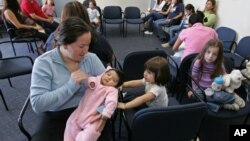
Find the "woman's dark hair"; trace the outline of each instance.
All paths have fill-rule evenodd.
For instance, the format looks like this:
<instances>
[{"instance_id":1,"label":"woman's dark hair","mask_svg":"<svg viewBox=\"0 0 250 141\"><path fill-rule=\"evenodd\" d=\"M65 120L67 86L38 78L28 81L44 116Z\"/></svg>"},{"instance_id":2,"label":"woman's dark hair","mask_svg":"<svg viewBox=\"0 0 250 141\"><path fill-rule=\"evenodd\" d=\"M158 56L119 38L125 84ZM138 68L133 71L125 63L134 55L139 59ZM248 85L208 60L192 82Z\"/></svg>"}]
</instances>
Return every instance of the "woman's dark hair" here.
<instances>
[{"instance_id":1,"label":"woman's dark hair","mask_svg":"<svg viewBox=\"0 0 250 141\"><path fill-rule=\"evenodd\" d=\"M196 23L203 23L204 17L204 13L200 11L196 11L196 13L192 14L189 19L189 24L194 25Z\"/></svg>"},{"instance_id":2,"label":"woman's dark hair","mask_svg":"<svg viewBox=\"0 0 250 141\"><path fill-rule=\"evenodd\" d=\"M113 71L115 71L118 76L119 79L117 85L115 86L116 88L120 87L123 83L125 79L123 72L117 69L116 69L112 68L114 69L110 69L106 72Z\"/></svg>"},{"instance_id":3,"label":"woman's dark hair","mask_svg":"<svg viewBox=\"0 0 250 141\"><path fill-rule=\"evenodd\" d=\"M23 20L20 14L21 10L21 9L17 0L5 0L4 5L4 10L7 10L8 9L12 11L19 21L22 21Z\"/></svg>"},{"instance_id":4,"label":"woman's dark hair","mask_svg":"<svg viewBox=\"0 0 250 141\"><path fill-rule=\"evenodd\" d=\"M77 17L69 17L60 23L58 33L57 31L58 37L58 45L67 45L72 43L76 41L78 37L84 34L85 33L92 32L92 28L84 21L81 18Z\"/></svg>"},{"instance_id":5,"label":"woman's dark hair","mask_svg":"<svg viewBox=\"0 0 250 141\"><path fill-rule=\"evenodd\" d=\"M155 83L158 85L164 85L168 83L170 76L170 74L168 64L166 59L162 57L158 56L154 57L148 60L144 65L144 70L148 70L154 73L155 75Z\"/></svg>"},{"instance_id":6,"label":"woman's dark hair","mask_svg":"<svg viewBox=\"0 0 250 141\"><path fill-rule=\"evenodd\" d=\"M214 63L215 63L215 68L212 73L210 77L212 78L210 79L214 79L217 76L222 75L224 71L222 67L223 65L223 45L221 41L214 39L212 39L208 41L201 52L196 58L195 60L200 60L200 67L199 69L201 73L199 75L198 81L199 80L201 79L203 70L202 70L204 65L203 63L205 60L205 54L208 49L208 48L213 47L215 47L219 49L217 56L217 57Z\"/></svg>"},{"instance_id":7,"label":"woman's dark hair","mask_svg":"<svg viewBox=\"0 0 250 141\"><path fill-rule=\"evenodd\" d=\"M55 6L54 1L52 0L52 6ZM45 3L47 6L48 2L47 1L49 0L46 0Z\"/></svg>"}]
</instances>

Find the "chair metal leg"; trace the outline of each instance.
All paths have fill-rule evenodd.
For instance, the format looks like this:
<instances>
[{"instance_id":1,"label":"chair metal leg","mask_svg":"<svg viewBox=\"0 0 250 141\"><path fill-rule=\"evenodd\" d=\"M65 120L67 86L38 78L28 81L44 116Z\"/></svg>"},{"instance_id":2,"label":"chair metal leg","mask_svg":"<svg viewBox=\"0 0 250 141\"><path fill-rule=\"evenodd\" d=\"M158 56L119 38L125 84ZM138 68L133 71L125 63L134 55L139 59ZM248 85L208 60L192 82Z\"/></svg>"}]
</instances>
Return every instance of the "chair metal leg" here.
<instances>
[{"instance_id":1,"label":"chair metal leg","mask_svg":"<svg viewBox=\"0 0 250 141\"><path fill-rule=\"evenodd\" d=\"M12 88L13 88L12 82L11 81L9 77L8 79L9 83Z\"/></svg>"},{"instance_id":2,"label":"chair metal leg","mask_svg":"<svg viewBox=\"0 0 250 141\"><path fill-rule=\"evenodd\" d=\"M14 56L16 56L16 52L14 46L14 44L15 43L11 42L12 48L13 48Z\"/></svg>"},{"instance_id":3,"label":"chair metal leg","mask_svg":"<svg viewBox=\"0 0 250 141\"><path fill-rule=\"evenodd\" d=\"M2 100L4 104L6 110L9 111L8 107L2 92L0 88L0 95L2 98Z\"/></svg>"}]
</instances>

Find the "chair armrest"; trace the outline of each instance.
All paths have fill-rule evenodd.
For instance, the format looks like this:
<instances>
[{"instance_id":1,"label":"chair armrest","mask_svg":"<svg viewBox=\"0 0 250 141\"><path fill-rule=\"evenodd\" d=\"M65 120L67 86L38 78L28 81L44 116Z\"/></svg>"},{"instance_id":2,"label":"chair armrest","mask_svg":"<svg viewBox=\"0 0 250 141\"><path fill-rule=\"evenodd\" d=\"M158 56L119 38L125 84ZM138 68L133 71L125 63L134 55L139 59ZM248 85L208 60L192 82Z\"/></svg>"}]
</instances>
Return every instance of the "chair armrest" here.
<instances>
[{"instance_id":1,"label":"chair armrest","mask_svg":"<svg viewBox=\"0 0 250 141\"><path fill-rule=\"evenodd\" d=\"M204 99L204 100L201 99L192 88L189 84L189 88L190 87L192 91L195 95L197 97L202 101L207 102L206 96L204 90L195 79L193 79L191 74L189 73L188 72L188 77L189 77L191 81L193 81L202 92Z\"/></svg>"},{"instance_id":2,"label":"chair armrest","mask_svg":"<svg viewBox=\"0 0 250 141\"><path fill-rule=\"evenodd\" d=\"M31 141L31 136L29 132L24 128L23 123L23 117L25 113L30 102L30 98L28 95L27 99L26 99L24 104L19 115L18 120L18 126L22 133L27 137L29 141Z\"/></svg>"}]
</instances>

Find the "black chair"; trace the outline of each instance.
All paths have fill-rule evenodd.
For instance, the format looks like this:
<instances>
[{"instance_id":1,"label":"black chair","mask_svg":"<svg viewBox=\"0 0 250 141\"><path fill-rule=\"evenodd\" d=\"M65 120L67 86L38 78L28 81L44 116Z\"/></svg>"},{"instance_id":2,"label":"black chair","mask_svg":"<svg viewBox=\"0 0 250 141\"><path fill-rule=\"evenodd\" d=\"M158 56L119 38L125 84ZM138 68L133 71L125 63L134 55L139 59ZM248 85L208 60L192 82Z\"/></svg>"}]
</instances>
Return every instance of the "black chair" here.
<instances>
[{"instance_id":1,"label":"black chair","mask_svg":"<svg viewBox=\"0 0 250 141\"><path fill-rule=\"evenodd\" d=\"M135 114L132 121L131 130L132 137L129 141L167 141L165 140L174 141L189 141L195 138L199 130L201 122L204 118L207 112L206 104L202 102L193 103L189 104L181 105L170 106L166 108L146 108L139 111Z\"/></svg>"},{"instance_id":2,"label":"black chair","mask_svg":"<svg viewBox=\"0 0 250 141\"><path fill-rule=\"evenodd\" d=\"M236 42L235 43L236 35L236 31L231 28L227 27L218 27L216 30L217 33L219 38L223 43L224 48L224 52L231 52L233 47L234 44L235 46Z\"/></svg>"},{"instance_id":3,"label":"black chair","mask_svg":"<svg viewBox=\"0 0 250 141\"><path fill-rule=\"evenodd\" d=\"M122 33L124 37L124 21L122 15L122 10L120 6L107 6L105 7L104 8L103 13L103 17L102 17L103 19L104 35L106 35L106 24L118 24L120 29L120 33Z\"/></svg>"},{"instance_id":4,"label":"black chair","mask_svg":"<svg viewBox=\"0 0 250 141\"><path fill-rule=\"evenodd\" d=\"M35 42L40 41L42 40L35 37L21 37L16 34L18 32L22 32L22 29L18 29L16 28L12 25L7 22L4 16L5 15L2 15L2 19L4 23L4 25L6 29L8 34L9 34L10 39L14 54L16 57L16 51L14 45L14 43L27 43L27 45L30 52L30 50L34 53L33 47L32 44L34 41L36 49L38 50L37 43ZM30 29L33 30L34 32L38 32L36 30Z\"/></svg>"},{"instance_id":5,"label":"black chair","mask_svg":"<svg viewBox=\"0 0 250 141\"><path fill-rule=\"evenodd\" d=\"M234 67L239 69L243 69L240 67L244 66L245 60L246 58L250 57L250 36L246 36L241 39L240 40L237 45L233 53L225 53L225 56L229 57L227 58L232 58L234 61Z\"/></svg>"},{"instance_id":6,"label":"black chair","mask_svg":"<svg viewBox=\"0 0 250 141\"><path fill-rule=\"evenodd\" d=\"M30 74L32 71L33 61L31 57L27 56L18 56L16 57L0 58L0 79L8 79L11 87L13 87L12 82L11 84L10 78L22 75Z\"/></svg>"},{"instance_id":7,"label":"black chair","mask_svg":"<svg viewBox=\"0 0 250 141\"><path fill-rule=\"evenodd\" d=\"M134 7L130 6L132 7L126 7L124 11L124 15L125 29L125 35L127 35L127 28L128 24L138 24L139 26L139 35L141 31L141 24L143 24L144 23L142 19L141 20L141 15L144 13L141 13L139 8L138 7ZM143 35L144 37L144 33L143 31Z\"/></svg>"},{"instance_id":8,"label":"black chair","mask_svg":"<svg viewBox=\"0 0 250 141\"><path fill-rule=\"evenodd\" d=\"M128 54L125 58L123 64L123 66L120 65L120 69L121 68L123 72L125 77L125 81L139 79L143 78L144 67L144 63L149 59L156 56L161 56L165 58L167 57L165 51L155 49L157 50L141 51L133 52Z\"/></svg>"},{"instance_id":9,"label":"black chair","mask_svg":"<svg viewBox=\"0 0 250 141\"><path fill-rule=\"evenodd\" d=\"M12 82L11 84L10 78L22 75L29 74L31 73L33 64L33 59L28 56L20 56L16 57L2 58L2 54L0 50L1 57L0 58L0 79L8 79L10 86L13 87ZM6 110L8 110L8 108L1 90L0 88L0 94L3 100L4 105L5 105Z\"/></svg>"}]
</instances>

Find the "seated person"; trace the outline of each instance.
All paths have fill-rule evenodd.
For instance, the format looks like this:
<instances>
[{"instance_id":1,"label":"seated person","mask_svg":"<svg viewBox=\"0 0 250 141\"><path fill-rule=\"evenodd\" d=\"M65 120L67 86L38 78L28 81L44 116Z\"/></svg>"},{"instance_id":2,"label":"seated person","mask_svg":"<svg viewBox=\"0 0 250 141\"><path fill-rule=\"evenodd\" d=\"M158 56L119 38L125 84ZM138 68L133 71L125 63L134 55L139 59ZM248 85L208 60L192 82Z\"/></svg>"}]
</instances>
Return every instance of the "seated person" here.
<instances>
[{"instance_id":1,"label":"seated person","mask_svg":"<svg viewBox=\"0 0 250 141\"><path fill-rule=\"evenodd\" d=\"M182 18L184 14L184 6L181 0L173 0L171 5L168 10L169 12L169 13L167 17L167 18L157 20L154 24L157 30L157 32L158 36L162 43L163 44L167 42L168 42L168 40L162 28L165 27L169 27L171 26L180 24Z\"/></svg>"},{"instance_id":2,"label":"seated person","mask_svg":"<svg viewBox=\"0 0 250 141\"><path fill-rule=\"evenodd\" d=\"M172 49L174 52L178 52L178 50L181 44L184 42L185 46L184 49L183 54L181 57L175 58L178 65L181 61L182 60L188 55L200 52L208 41L212 39L218 39L218 35L215 30L209 27L204 26L203 23L204 16L203 12L199 11L197 11L197 12L191 15L189 19L189 21L190 27L182 30L178 36L178 37Z\"/></svg>"},{"instance_id":3,"label":"seated person","mask_svg":"<svg viewBox=\"0 0 250 141\"><path fill-rule=\"evenodd\" d=\"M204 16L205 21L204 19L204 25L209 27L214 28L216 23L216 11L215 13L216 1L214 0L207 0L204 11L203 11L205 18Z\"/></svg>"},{"instance_id":4,"label":"seated person","mask_svg":"<svg viewBox=\"0 0 250 141\"><path fill-rule=\"evenodd\" d=\"M106 38L101 35L97 34L94 31L93 35L94 37L92 38L89 51L95 53L103 63L105 67L106 66L111 62L112 62L114 56L114 52L111 46L107 40L106 39ZM64 5L61 16L62 21L63 21L69 17L70 17L74 16L79 17L92 27L92 25L90 22L86 8L79 2L77 1L71 1L73 2L68 2L68 3ZM48 51L58 46L58 35L56 30L55 32L51 33L44 47L44 51Z\"/></svg>"},{"instance_id":5,"label":"seated person","mask_svg":"<svg viewBox=\"0 0 250 141\"><path fill-rule=\"evenodd\" d=\"M54 15L55 5L53 0L46 0L42 7L42 10L46 16L50 17L54 17Z\"/></svg>"},{"instance_id":6,"label":"seated person","mask_svg":"<svg viewBox=\"0 0 250 141\"><path fill-rule=\"evenodd\" d=\"M96 77L89 77L85 74L86 77L85 84L87 88L85 94L82 98L76 110L72 113L67 122L64 134L64 141L71 141L75 140L88 141L96 141L100 135L101 132L105 124L107 119L111 117L115 110L117 106L118 100L118 92L117 88L123 83L123 74L119 70L108 67L106 71L102 74ZM95 114L97 111L101 113L97 115L102 117L96 120ZM87 111L86 107L89 107Z\"/></svg>"},{"instance_id":7,"label":"seated person","mask_svg":"<svg viewBox=\"0 0 250 141\"><path fill-rule=\"evenodd\" d=\"M99 33L100 29L100 25L101 27L100 22L101 24L100 18L100 14L98 10L96 8L96 4L95 0L89 0L89 7L87 9L90 20L90 21Z\"/></svg>"},{"instance_id":8,"label":"seated person","mask_svg":"<svg viewBox=\"0 0 250 141\"><path fill-rule=\"evenodd\" d=\"M185 10L186 14L183 17L181 22L180 25L174 25L168 28L165 29L167 29L167 33L165 34L169 34L169 42L161 45L163 46L161 47L169 47L170 45L172 46L175 42L178 36L179 32L183 29L187 28L189 25L188 21L191 14L193 14L195 12L194 7L192 4L188 4L185 6Z\"/></svg>"},{"instance_id":9,"label":"seated person","mask_svg":"<svg viewBox=\"0 0 250 141\"><path fill-rule=\"evenodd\" d=\"M19 30L19 32L15 32L16 36L27 38L25 37L35 37L39 38L45 43L48 37L48 34L44 33L44 29L38 24L33 20L29 18L21 12L21 10L18 1L14 0L6 0L5 3L3 15L5 19L7 24L11 27L13 27L19 29L26 29L24 30ZM38 32L38 31L42 31L43 32Z\"/></svg>"},{"instance_id":10,"label":"seated person","mask_svg":"<svg viewBox=\"0 0 250 141\"><path fill-rule=\"evenodd\" d=\"M58 40L60 42L58 47L36 58L32 72L30 92L30 98L32 109L41 116L38 124L37 129L32 137L32 140L41 141L62 141L64 136L64 131L66 124L68 118L78 105L86 90L86 86L82 85L82 81L86 78L86 75L95 77L105 72L105 68L99 59L95 54L88 52L90 41L91 43L91 27L78 17L69 17L60 23L59 30L60 34ZM98 137L104 140L111 140L111 136L108 128L104 128L100 137ZM110 127L107 123L105 127ZM96 113L97 118L99 113Z\"/></svg>"},{"instance_id":11,"label":"seated person","mask_svg":"<svg viewBox=\"0 0 250 141\"><path fill-rule=\"evenodd\" d=\"M151 9L150 7L149 11L150 13L141 19L144 21L145 24L147 22L148 25L147 30L144 31L144 33L148 35L152 35L153 34L154 24L153 22L159 19L161 19L167 17L168 13L168 9L171 4L171 1L173 0L168 0L166 3L166 0L161 1L157 0L157 4L156 2L154 8Z\"/></svg>"},{"instance_id":12,"label":"seated person","mask_svg":"<svg viewBox=\"0 0 250 141\"><path fill-rule=\"evenodd\" d=\"M49 17L45 15L41 9L41 8L37 2L35 1L37 0L22 0L21 5L21 9L23 13L30 17L38 23L44 28L46 28L50 30L50 33L54 31L58 27L58 23L54 22L54 21L53 17Z\"/></svg>"}]
</instances>

